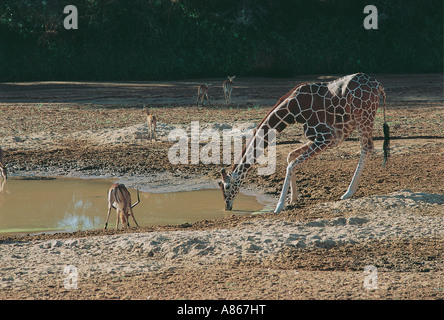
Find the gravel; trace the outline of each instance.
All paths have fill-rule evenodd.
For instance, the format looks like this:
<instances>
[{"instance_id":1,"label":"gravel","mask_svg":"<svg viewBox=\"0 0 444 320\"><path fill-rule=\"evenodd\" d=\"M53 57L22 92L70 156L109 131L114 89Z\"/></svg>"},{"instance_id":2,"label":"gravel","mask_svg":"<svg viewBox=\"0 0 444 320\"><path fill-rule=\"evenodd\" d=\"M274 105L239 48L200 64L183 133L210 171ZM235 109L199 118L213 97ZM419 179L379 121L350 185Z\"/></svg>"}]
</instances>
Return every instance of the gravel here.
<instances>
[{"instance_id":1,"label":"gravel","mask_svg":"<svg viewBox=\"0 0 444 320\"><path fill-rule=\"evenodd\" d=\"M390 194L319 204L312 208L312 212L334 210L342 215L340 217L303 222L272 219L255 219L244 222L237 228L193 231L169 231L142 233L132 233L73 239L59 239L24 242L16 241L6 241L0 244L0 288L25 288L29 282L35 282L52 277L58 279L66 277L63 272L65 267L71 265L75 267L80 276L87 278L98 275L135 273L183 267L200 266L246 259L261 261L272 257L286 249L330 248L347 244L356 244L371 240L424 238L425 237L444 237L444 219L443 214L444 196L440 194L430 194L404 190Z\"/></svg>"}]
</instances>

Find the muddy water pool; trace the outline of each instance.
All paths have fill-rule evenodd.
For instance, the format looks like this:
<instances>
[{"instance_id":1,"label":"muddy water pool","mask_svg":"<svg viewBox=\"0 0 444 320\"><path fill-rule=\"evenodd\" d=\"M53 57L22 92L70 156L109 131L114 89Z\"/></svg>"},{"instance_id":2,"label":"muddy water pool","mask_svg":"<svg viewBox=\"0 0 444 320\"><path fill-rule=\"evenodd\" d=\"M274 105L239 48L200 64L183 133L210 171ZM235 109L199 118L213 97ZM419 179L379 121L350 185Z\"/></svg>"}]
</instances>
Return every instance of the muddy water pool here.
<instances>
[{"instance_id":1,"label":"muddy water pool","mask_svg":"<svg viewBox=\"0 0 444 320\"><path fill-rule=\"evenodd\" d=\"M47 232L85 230L103 228L105 223L107 210L107 190L115 181L102 179L52 178L30 178L10 177L0 195L0 235L15 233L21 234ZM185 223L190 223L201 220L219 218L234 214L246 215L262 210L264 206L257 201L256 197L239 194L233 211L225 211L221 191L217 189L206 189L204 190L162 193L152 193L140 192L140 202L134 209L134 214L139 226L168 225L175 225ZM115 228L116 214L113 208L107 228ZM133 204L137 199L136 190L129 188ZM130 218L130 225L134 227L134 222Z\"/></svg>"}]
</instances>

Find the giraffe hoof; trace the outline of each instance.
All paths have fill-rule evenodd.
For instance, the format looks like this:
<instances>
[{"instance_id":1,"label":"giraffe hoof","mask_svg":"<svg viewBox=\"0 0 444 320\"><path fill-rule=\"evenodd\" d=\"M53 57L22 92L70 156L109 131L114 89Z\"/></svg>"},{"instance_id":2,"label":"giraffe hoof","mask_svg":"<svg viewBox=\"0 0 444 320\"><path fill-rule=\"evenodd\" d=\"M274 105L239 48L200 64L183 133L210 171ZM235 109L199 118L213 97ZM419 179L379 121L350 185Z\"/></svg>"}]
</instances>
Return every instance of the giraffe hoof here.
<instances>
[{"instance_id":1,"label":"giraffe hoof","mask_svg":"<svg viewBox=\"0 0 444 320\"><path fill-rule=\"evenodd\" d=\"M278 203L278 204L275 210L274 209L274 213L280 213L282 210L284 206L284 203Z\"/></svg>"},{"instance_id":2,"label":"giraffe hoof","mask_svg":"<svg viewBox=\"0 0 444 320\"><path fill-rule=\"evenodd\" d=\"M352 194L344 193L346 194L342 195L340 199L343 200L347 199L352 197Z\"/></svg>"}]
</instances>

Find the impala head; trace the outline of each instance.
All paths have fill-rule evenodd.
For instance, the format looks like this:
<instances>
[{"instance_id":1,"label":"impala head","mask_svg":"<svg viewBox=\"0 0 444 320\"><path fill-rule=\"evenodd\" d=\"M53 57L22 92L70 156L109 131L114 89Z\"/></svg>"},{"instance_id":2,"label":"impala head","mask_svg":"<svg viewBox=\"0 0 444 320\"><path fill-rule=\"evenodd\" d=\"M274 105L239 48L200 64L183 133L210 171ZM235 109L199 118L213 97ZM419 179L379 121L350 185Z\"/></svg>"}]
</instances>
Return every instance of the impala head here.
<instances>
[{"instance_id":1,"label":"impala head","mask_svg":"<svg viewBox=\"0 0 444 320\"><path fill-rule=\"evenodd\" d=\"M227 176L225 169L222 169L221 172L222 181L219 181L219 185L222 191L225 204L225 210L232 210L233 202L239 191L240 187L239 179L233 176L233 173L228 175Z\"/></svg>"},{"instance_id":2,"label":"impala head","mask_svg":"<svg viewBox=\"0 0 444 320\"><path fill-rule=\"evenodd\" d=\"M230 82L234 82L232 81L234 80L236 76L235 75L231 77L229 76L228 75L228 79Z\"/></svg>"}]
</instances>

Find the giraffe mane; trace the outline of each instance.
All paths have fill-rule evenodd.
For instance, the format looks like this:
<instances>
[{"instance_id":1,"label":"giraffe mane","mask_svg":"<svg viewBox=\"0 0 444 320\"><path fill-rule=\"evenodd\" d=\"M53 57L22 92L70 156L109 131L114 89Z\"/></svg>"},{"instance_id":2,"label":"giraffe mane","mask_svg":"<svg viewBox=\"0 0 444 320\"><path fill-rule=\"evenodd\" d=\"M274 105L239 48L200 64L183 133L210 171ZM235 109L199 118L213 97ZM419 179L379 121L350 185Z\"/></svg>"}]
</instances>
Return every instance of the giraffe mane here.
<instances>
[{"instance_id":1,"label":"giraffe mane","mask_svg":"<svg viewBox=\"0 0 444 320\"><path fill-rule=\"evenodd\" d=\"M233 172L236 168L239 163L240 165L240 161L244 156L246 152L246 149L251 142L254 138L257 130L265 123L267 119L283 101L285 101L295 90L303 85L309 84L306 82L304 82L297 85L284 95L280 97L276 104L273 107L266 115L257 126L254 130L254 131L251 137L247 142L243 148L242 152L237 162L234 163L231 171Z\"/></svg>"}]
</instances>

